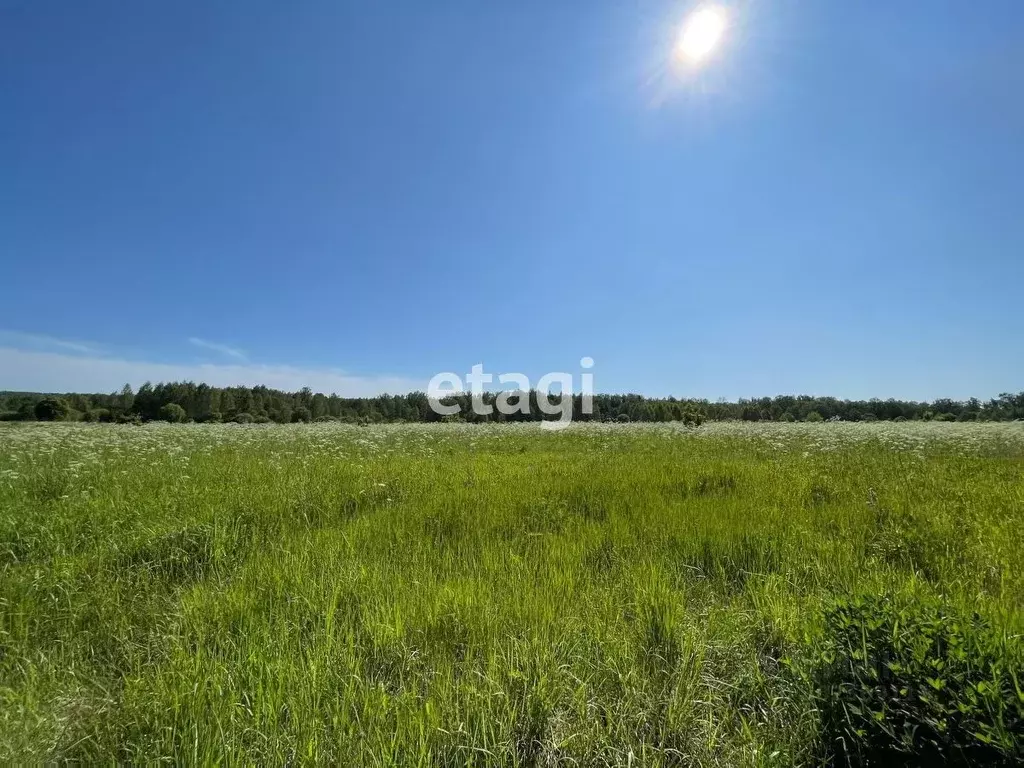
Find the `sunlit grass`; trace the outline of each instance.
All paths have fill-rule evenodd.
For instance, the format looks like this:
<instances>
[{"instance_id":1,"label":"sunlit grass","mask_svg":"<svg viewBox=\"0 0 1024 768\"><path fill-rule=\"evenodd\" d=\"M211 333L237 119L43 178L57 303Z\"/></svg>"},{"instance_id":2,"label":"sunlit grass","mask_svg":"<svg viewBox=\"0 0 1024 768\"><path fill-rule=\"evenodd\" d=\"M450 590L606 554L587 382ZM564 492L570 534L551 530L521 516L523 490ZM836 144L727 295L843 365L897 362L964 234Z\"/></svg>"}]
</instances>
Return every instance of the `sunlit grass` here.
<instances>
[{"instance_id":1,"label":"sunlit grass","mask_svg":"<svg viewBox=\"0 0 1024 768\"><path fill-rule=\"evenodd\" d=\"M327 762L356 765L787 765L820 763L831 747L818 713L813 663L834 602L862 595L890 595L901 605L940 604L955 614L980 614L1008 644L1000 653L1013 664L1024 588L1024 428L1018 424L886 424L649 426L593 425L550 434L533 426L98 426L0 425L0 760Z\"/></svg>"}]
</instances>

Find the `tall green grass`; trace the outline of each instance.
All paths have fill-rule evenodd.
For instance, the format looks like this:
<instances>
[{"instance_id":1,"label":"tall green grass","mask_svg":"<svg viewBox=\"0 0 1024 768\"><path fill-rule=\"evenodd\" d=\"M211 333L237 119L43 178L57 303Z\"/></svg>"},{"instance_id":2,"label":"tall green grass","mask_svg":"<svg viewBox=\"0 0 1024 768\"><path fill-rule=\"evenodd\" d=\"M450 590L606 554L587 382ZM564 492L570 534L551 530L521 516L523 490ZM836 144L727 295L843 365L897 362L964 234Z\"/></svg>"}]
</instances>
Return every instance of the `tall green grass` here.
<instances>
[{"instance_id":1,"label":"tall green grass","mask_svg":"<svg viewBox=\"0 0 1024 768\"><path fill-rule=\"evenodd\" d=\"M0 426L0 761L331 762L352 765L798 765L949 761L1011 764L1024 758L1020 635L1024 602L1024 430L1021 425L841 425L580 426L558 433L511 426L97 426L56 424Z\"/></svg>"}]
</instances>

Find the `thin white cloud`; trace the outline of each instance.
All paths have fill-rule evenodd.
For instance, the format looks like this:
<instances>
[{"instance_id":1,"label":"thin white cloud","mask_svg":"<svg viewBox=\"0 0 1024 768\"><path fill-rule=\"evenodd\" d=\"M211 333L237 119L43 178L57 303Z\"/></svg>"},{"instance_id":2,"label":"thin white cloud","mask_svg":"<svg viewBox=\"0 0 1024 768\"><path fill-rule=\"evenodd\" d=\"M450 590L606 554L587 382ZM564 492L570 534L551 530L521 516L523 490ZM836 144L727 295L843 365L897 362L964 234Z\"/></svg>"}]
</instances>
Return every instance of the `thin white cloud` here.
<instances>
[{"instance_id":1,"label":"thin white cloud","mask_svg":"<svg viewBox=\"0 0 1024 768\"><path fill-rule=\"evenodd\" d=\"M96 345L77 341L62 339L41 334L25 333L17 331L0 329L0 345L22 348L43 349L55 349L86 354L98 354L99 350Z\"/></svg>"},{"instance_id":2,"label":"thin white cloud","mask_svg":"<svg viewBox=\"0 0 1024 768\"><path fill-rule=\"evenodd\" d=\"M216 352L240 360L246 360L246 354L240 349L223 344L210 341L195 337L190 337L188 340L192 345Z\"/></svg>"},{"instance_id":3,"label":"thin white cloud","mask_svg":"<svg viewBox=\"0 0 1024 768\"><path fill-rule=\"evenodd\" d=\"M385 393L402 394L414 391L425 391L427 381L391 376L354 376L335 369L304 368L282 365L230 364L181 364L126 360L109 357L82 356L0 346L0 390L47 392L112 392L118 390L127 382L136 388L145 382L195 381L217 386L261 385L286 391L296 391L307 386L315 392L333 393L348 397L366 397Z\"/></svg>"}]
</instances>

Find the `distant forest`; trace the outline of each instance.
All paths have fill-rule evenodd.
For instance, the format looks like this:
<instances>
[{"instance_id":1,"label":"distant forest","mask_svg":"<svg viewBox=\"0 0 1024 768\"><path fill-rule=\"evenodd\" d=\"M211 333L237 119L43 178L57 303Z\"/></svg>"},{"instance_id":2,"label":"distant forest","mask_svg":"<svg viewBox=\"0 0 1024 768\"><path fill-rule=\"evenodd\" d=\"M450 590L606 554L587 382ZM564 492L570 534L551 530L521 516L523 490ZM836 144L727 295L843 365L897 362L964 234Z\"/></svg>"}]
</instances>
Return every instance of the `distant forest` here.
<instances>
[{"instance_id":1,"label":"distant forest","mask_svg":"<svg viewBox=\"0 0 1024 768\"><path fill-rule=\"evenodd\" d=\"M298 392L285 392L264 387L216 387L186 382L178 383L144 384L136 393L128 384L119 392L104 394L0 392L0 421L57 420L102 422L189 421L201 422L278 423L333 421L353 424L444 421L507 422L539 420L545 417L536 406L529 413L478 415L472 412L469 394L450 396L443 402L460 404L460 415L443 417L432 411L427 394L420 392L403 395L351 398L315 393L306 388ZM941 399L929 402L872 399L855 401L824 397L783 395L731 402L668 398L648 398L634 394L605 394L593 396L593 414L582 414L580 395L574 396L574 418L581 421L680 422L700 423L706 420L783 421L873 421L877 420L1006 421L1024 419L1024 393L1002 395L986 401ZM534 404L539 393L522 393ZM488 394L484 402L494 403L495 394Z\"/></svg>"}]
</instances>

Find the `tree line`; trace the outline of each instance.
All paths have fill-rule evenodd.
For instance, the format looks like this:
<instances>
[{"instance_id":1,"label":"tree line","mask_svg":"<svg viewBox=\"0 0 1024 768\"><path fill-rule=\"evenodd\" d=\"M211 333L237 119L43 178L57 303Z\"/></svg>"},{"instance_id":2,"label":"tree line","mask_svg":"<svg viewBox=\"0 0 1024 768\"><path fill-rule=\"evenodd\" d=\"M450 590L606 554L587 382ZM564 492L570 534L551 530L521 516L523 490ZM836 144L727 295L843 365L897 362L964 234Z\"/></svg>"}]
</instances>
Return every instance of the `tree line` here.
<instances>
[{"instance_id":1,"label":"tree line","mask_svg":"<svg viewBox=\"0 0 1024 768\"><path fill-rule=\"evenodd\" d=\"M466 421L470 422L531 421L548 418L536 404L541 392L518 393L525 401L527 413L479 415L473 412L469 394L452 395L442 402L460 405L458 415L441 417L432 409L426 392L356 398L312 392L308 387L293 393L263 387L217 387L189 382L145 384L135 391L128 385L112 394L0 392L0 421L49 420L107 422L234 422L279 423L334 421L355 424L409 422ZM574 419L582 421L683 422L699 424L706 420L783 421L873 421L877 420L1004 421L1024 419L1024 392L1016 394L1005 393L985 401L974 398L963 401L945 399L923 402L890 399L851 400L803 395L712 402L704 399L649 398L636 394L594 394L592 413L583 414L581 395L573 396ZM484 402L493 406L497 393L484 395Z\"/></svg>"}]
</instances>

